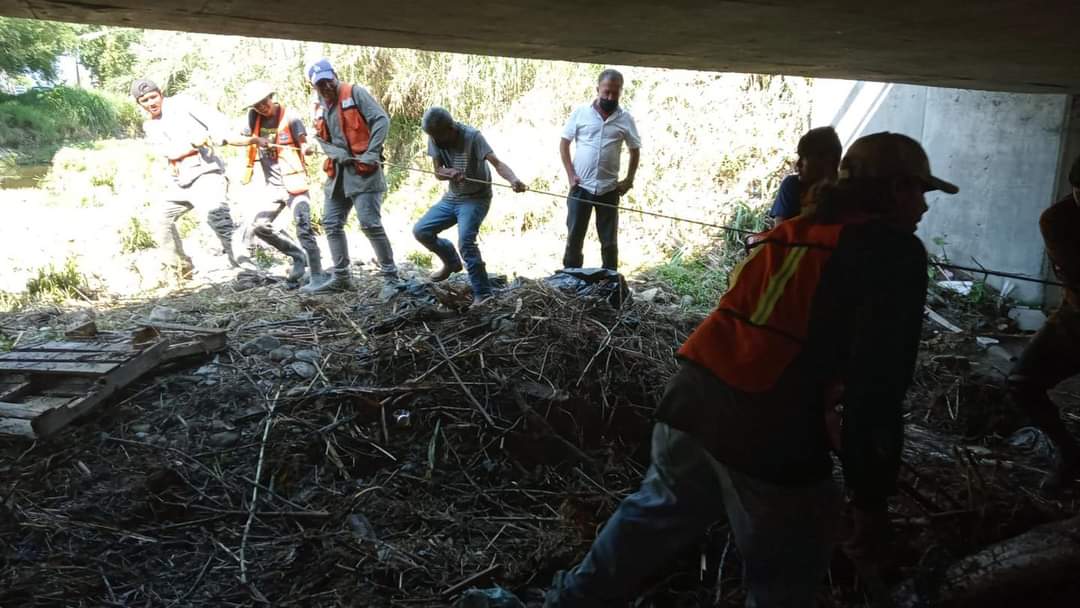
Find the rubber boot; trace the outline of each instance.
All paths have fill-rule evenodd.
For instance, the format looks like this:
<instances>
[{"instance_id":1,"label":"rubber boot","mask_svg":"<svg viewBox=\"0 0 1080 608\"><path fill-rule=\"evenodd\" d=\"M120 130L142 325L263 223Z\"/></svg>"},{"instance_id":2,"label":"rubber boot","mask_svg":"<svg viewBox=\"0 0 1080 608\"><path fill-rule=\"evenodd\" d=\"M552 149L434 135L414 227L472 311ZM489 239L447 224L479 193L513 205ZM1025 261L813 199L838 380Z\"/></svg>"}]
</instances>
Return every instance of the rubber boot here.
<instances>
[{"instance_id":1,"label":"rubber boot","mask_svg":"<svg viewBox=\"0 0 1080 608\"><path fill-rule=\"evenodd\" d=\"M310 283L299 290L303 293L311 295L316 295L341 292L351 290L353 287L351 279L346 275L342 275L334 274L327 280L318 284Z\"/></svg>"},{"instance_id":2,"label":"rubber boot","mask_svg":"<svg viewBox=\"0 0 1080 608\"><path fill-rule=\"evenodd\" d=\"M307 266L307 259L305 253L290 239L281 231L257 231L256 233L259 238L275 249L291 258L293 262L292 268L286 277L287 281L293 283L297 282L304 276Z\"/></svg>"},{"instance_id":3,"label":"rubber boot","mask_svg":"<svg viewBox=\"0 0 1080 608\"><path fill-rule=\"evenodd\" d=\"M444 262L441 268L437 271L430 274L429 279L433 282L440 282L449 278L453 273L461 271L464 268L459 260L455 263L448 263Z\"/></svg>"},{"instance_id":4,"label":"rubber boot","mask_svg":"<svg viewBox=\"0 0 1080 608\"><path fill-rule=\"evenodd\" d=\"M1051 469L1043 479L1041 485L1041 491L1048 496L1054 496L1059 494L1074 483L1080 476L1080 444L1070 437L1066 440L1055 443L1055 454Z\"/></svg>"},{"instance_id":5,"label":"rubber boot","mask_svg":"<svg viewBox=\"0 0 1080 608\"><path fill-rule=\"evenodd\" d=\"M307 285L312 285L316 286L327 281L331 277L322 271L321 262L321 258L317 253L313 255L310 251L308 257L309 277Z\"/></svg>"}]
</instances>

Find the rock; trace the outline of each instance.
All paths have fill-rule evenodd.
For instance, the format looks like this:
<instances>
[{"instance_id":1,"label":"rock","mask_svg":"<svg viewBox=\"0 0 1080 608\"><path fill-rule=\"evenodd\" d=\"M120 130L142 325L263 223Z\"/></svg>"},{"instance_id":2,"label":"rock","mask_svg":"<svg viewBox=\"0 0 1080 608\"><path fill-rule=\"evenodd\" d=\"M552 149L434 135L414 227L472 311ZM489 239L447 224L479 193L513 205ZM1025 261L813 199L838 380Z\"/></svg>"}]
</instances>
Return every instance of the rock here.
<instances>
[{"instance_id":1,"label":"rock","mask_svg":"<svg viewBox=\"0 0 1080 608\"><path fill-rule=\"evenodd\" d=\"M293 356L298 361L312 363L319 361L320 357L317 351L304 349L296 351Z\"/></svg>"},{"instance_id":2,"label":"rock","mask_svg":"<svg viewBox=\"0 0 1080 608\"><path fill-rule=\"evenodd\" d=\"M524 604L515 595L499 587L488 589L468 589L453 606L457 608L526 608Z\"/></svg>"},{"instance_id":3,"label":"rock","mask_svg":"<svg viewBox=\"0 0 1080 608\"><path fill-rule=\"evenodd\" d=\"M978 345L982 347L986 347L998 344L1001 342L998 339L990 337L984 336L977 336L976 339Z\"/></svg>"},{"instance_id":4,"label":"rock","mask_svg":"<svg viewBox=\"0 0 1080 608\"><path fill-rule=\"evenodd\" d=\"M317 368L313 365L305 361L294 361L289 367L294 373L303 378L313 378L317 373Z\"/></svg>"},{"instance_id":5,"label":"rock","mask_svg":"<svg viewBox=\"0 0 1080 608\"><path fill-rule=\"evenodd\" d=\"M135 424L130 427L130 430L134 433L139 434L137 433L147 434L152 430L152 426L148 424Z\"/></svg>"},{"instance_id":6,"label":"rock","mask_svg":"<svg viewBox=\"0 0 1080 608\"><path fill-rule=\"evenodd\" d=\"M212 434L208 439L208 444L215 447L230 447L238 443L241 437L240 433L233 431L225 431Z\"/></svg>"},{"instance_id":7,"label":"rock","mask_svg":"<svg viewBox=\"0 0 1080 608\"><path fill-rule=\"evenodd\" d=\"M135 432L134 435L137 439L146 439L149 435L147 432L143 431L138 431L140 432Z\"/></svg>"},{"instance_id":8,"label":"rock","mask_svg":"<svg viewBox=\"0 0 1080 608\"><path fill-rule=\"evenodd\" d=\"M152 310L149 316L149 320L153 322L175 322L179 317L179 311L173 308L165 306L155 306Z\"/></svg>"},{"instance_id":9,"label":"rock","mask_svg":"<svg viewBox=\"0 0 1080 608\"><path fill-rule=\"evenodd\" d=\"M694 303L694 298L689 295L683 295L680 301L681 306L686 307L691 307Z\"/></svg>"},{"instance_id":10,"label":"rock","mask_svg":"<svg viewBox=\"0 0 1080 608\"><path fill-rule=\"evenodd\" d=\"M1008 317L1016 323L1019 330L1029 332L1037 331L1043 327L1047 319L1046 315L1040 309L1024 308L1017 307L1009 310Z\"/></svg>"},{"instance_id":11,"label":"rock","mask_svg":"<svg viewBox=\"0 0 1080 608\"><path fill-rule=\"evenodd\" d=\"M348 522L351 529L357 540L376 540L377 536L369 520L362 514L354 513L349 515Z\"/></svg>"},{"instance_id":12,"label":"rock","mask_svg":"<svg viewBox=\"0 0 1080 608\"><path fill-rule=\"evenodd\" d=\"M244 343L241 347L241 354L248 355L262 353L267 353L281 347L281 341L276 337L268 335L264 335Z\"/></svg>"},{"instance_id":13,"label":"rock","mask_svg":"<svg viewBox=\"0 0 1080 608\"><path fill-rule=\"evenodd\" d=\"M274 361L287 361L293 357L293 350L286 347L280 347L273 350L269 353L269 358Z\"/></svg>"},{"instance_id":14,"label":"rock","mask_svg":"<svg viewBox=\"0 0 1080 608\"><path fill-rule=\"evenodd\" d=\"M652 303L656 302L661 292L660 288L656 287L647 289L639 293L638 296L642 301L648 303Z\"/></svg>"}]
</instances>

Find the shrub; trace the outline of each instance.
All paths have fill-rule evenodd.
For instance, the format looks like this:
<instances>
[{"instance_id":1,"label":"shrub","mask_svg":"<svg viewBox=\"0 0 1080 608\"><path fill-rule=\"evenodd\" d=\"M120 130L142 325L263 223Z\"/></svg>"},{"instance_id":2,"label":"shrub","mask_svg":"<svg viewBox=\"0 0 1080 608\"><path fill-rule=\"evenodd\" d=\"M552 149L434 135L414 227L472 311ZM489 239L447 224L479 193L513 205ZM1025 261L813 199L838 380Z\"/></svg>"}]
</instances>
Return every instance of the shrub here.
<instances>
[{"instance_id":1,"label":"shrub","mask_svg":"<svg viewBox=\"0 0 1080 608\"><path fill-rule=\"evenodd\" d=\"M121 232L121 253L133 253L139 251L153 248L157 245L151 233L138 218L134 216L130 218L128 228Z\"/></svg>"},{"instance_id":2,"label":"shrub","mask_svg":"<svg viewBox=\"0 0 1080 608\"><path fill-rule=\"evenodd\" d=\"M433 256L429 253L414 250L409 252L406 256L406 259L417 267L418 269L426 271L430 270L433 266Z\"/></svg>"},{"instance_id":3,"label":"shrub","mask_svg":"<svg viewBox=\"0 0 1080 608\"><path fill-rule=\"evenodd\" d=\"M65 261L62 267L58 269L51 264L38 270L37 276L27 281L26 288L26 295L31 298L46 299L58 301L87 296L88 290L86 277L79 270L75 258L69 257Z\"/></svg>"}]
</instances>

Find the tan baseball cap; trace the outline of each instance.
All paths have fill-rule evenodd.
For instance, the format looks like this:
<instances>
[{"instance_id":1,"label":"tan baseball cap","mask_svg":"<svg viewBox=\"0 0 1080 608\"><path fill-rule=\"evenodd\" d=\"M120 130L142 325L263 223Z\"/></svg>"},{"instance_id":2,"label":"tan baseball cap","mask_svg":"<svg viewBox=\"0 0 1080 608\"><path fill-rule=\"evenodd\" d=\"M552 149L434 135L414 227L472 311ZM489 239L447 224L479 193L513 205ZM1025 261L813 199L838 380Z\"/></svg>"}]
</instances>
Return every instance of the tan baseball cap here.
<instances>
[{"instance_id":1,"label":"tan baseball cap","mask_svg":"<svg viewBox=\"0 0 1080 608\"><path fill-rule=\"evenodd\" d=\"M918 179L924 184L924 191L941 191L951 195L960 191L956 185L931 175L927 154L916 140L904 135L888 132L879 132L859 138L849 148L841 161L838 176L839 181L851 179L909 177Z\"/></svg>"}]
</instances>

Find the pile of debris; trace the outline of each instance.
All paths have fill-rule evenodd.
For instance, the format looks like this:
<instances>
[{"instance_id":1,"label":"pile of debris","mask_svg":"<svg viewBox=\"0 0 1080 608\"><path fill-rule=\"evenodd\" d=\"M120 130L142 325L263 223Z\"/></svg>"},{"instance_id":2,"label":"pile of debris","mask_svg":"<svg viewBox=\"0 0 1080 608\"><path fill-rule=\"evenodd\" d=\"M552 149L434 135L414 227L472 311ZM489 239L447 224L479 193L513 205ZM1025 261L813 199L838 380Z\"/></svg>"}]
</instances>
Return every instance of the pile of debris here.
<instances>
[{"instance_id":1,"label":"pile of debris","mask_svg":"<svg viewBox=\"0 0 1080 608\"><path fill-rule=\"evenodd\" d=\"M115 404L50 440L7 444L0 461L4 556L0 605L59 605L77 598L96 605L215 606L258 603L305 606L448 605L474 587L501 586L524 599L533 599L555 571L576 563L620 498L635 489L647 464L652 411L676 363L674 352L700 319L629 296L624 284L588 274L539 281L515 280L492 303L470 308L467 287L453 281L435 286L414 279L389 287L374 279L361 282L358 294L302 299L273 285L243 284L212 286L173 298L154 315L161 322L226 330L229 349L192 365L160 373L118 392ZM928 328L908 421L911 429L895 523L904 531L894 567L882 573L906 599L958 580L950 565L998 542L1076 511L1076 504L1043 500L1033 492L1044 457L1002 434L1023 421L987 425L966 435L963 422L984 419L1003 397L999 389L977 389L980 349L956 356L975 337ZM739 568L725 525L710 534L715 542L687 552L672 575L653 582L650 605L740 605ZM864 606L866 596L855 576L838 565L822 601L827 606ZM152 305L139 303L98 315L98 325L120 329L149 319Z\"/></svg>"}]
</instances>

